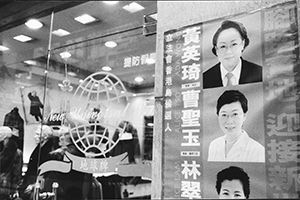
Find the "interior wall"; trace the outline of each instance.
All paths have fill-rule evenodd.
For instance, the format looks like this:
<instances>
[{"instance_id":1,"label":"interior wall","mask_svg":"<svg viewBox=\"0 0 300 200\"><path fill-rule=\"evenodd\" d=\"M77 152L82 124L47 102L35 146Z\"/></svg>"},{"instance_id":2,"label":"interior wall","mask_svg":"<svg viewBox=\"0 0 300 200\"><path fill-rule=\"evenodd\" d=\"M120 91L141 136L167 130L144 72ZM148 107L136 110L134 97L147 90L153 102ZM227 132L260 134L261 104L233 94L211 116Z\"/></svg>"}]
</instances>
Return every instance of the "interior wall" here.
<instances>
[{"instance_id":1,"label":"interior wall","mask_svg":"<svg viewBox=\"0 0 300 200\"><path fill-rule=\"evenodd\" d=\"M163 50L164 40L164 32L186 26L219 18L241 13L250 12L255 10L285 2L289 2L291 0L258 0L254 1L241 0L237 1L180 1L182 2L174 1L173 2L167 1L158 1L157 8L158 11L156 47L156 72L155 89L155 112L154 121L155 125L153 143L153 157L157 159L153 159L152 178L152 185L151 198L156 199L162 199L163 197L162 191L164 183L162 181L163 174L162 167L164 158L162 156L162 149L163 111L163 88L164 84L163 69L163 58L164 54Z\"/></svg>"}]
</instances>

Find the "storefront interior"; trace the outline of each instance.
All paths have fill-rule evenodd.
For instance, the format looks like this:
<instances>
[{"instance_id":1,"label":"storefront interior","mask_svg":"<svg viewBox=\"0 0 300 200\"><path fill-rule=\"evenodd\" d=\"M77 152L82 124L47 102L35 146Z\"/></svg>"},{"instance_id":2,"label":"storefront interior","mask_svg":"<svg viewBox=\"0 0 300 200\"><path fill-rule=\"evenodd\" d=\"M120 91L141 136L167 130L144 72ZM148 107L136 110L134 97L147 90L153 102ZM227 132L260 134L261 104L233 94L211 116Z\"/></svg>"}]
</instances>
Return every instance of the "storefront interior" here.
<instances>
[{"instance_id":1,"label":"storefront interior","mask_svg":"<svg viewBox=\"0 0 300 200\"><path fill-rule=\"evenodd\" d=\"M13 126L17 130L13 133L18 138L19 146L23 154L22 176L25 176L34 151L38 151L37 165L41 165L41 146L36 140L36 133L38 129L43 130L42 125L50 126L51 130L51 137L55 137L59 141L62 134L61 127L69 127L69 133L76 132L78 138L71 138L78 150L90 158L107 159L128 152L128 164L142 166L151 166L153 129L156 35L157 1L143 1L137 2L129 1L109 2L99 1L78 2L60 1L48 1L22 2L0 2L0 64L1 68L0 91L0 111L1 115L0 120L1 126ZM86 173L91 174L99 185L94 187L93 191L101 189L99 199L128 198L150 198L151 178L140 175L135 176L128 169L121 175L116 172L93 171L89 169ZM8 113L17 113L19 119L14 125L6 118ZM40 27L31 28L25 23L34 18L40 22ZM105 134L99 136L98 130L90 128L90 125L105 127ZM33 111L33 97L39 99L41 105L38 110ZM95 21L79 22L78 18L88 14ZM86 135L88 128L91 133L86 139L87 144L79 138ZM38 193L51 192L51 188L38 190ZM129 124L134 132L126 130ZM94 150L88 149L88 145L93 146ZM121 135L117 135L117 130L122 131ZM105 146L99 143L106 141ZM111 150L115 153L109 155ZM83 130L83 135L78 133Z\"/></svg>"}]
</instances>

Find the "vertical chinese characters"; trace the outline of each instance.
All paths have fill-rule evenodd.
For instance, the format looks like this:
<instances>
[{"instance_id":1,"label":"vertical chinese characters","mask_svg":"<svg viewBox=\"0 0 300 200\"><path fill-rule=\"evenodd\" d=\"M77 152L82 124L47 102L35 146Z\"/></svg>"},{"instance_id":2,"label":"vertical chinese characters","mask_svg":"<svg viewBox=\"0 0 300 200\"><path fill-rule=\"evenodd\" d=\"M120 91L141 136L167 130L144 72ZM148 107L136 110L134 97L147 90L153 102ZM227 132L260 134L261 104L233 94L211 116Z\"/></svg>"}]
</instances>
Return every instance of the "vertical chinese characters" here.
<instances>
[{"instance_id":1,"label":"vertical chinese characters","mask_svg":"<svg viewBox=\"0 0 300 200\"><path fill-rule=\"evenodd\" d=\"M299 159L300 142L298 141L300 124L297 109L299 102L299 92L297 88L296 76L298 72L298 65L299 53L297 16L296 13L297 9L295 5L287 5L280 7L274 8L267 10L263 13L264 21L263 35L265 44L264 48L265 66L265 104L271 105L265 110L266 128L266 161L267 179L268 183L267 187L268 193L268 197L281 198L298 198L300 188L299 179Z\"/></svg>"},{"instance_id":2,"label":"vertical chinese characters","mask_svg":"<svg viewBox=\"0 0 300 200\"><path fill-rule=\"evenodd\" d=\"M201 163L199 163L201 154L200 149L201 143L200 139L201 131L201 109L199 104L201 95L201 78L200 74L201 48L200 43L201 29L200 25L183 30L182 36L184 39L182 51L181 62L182 62L181 71L182 76L181 93L183 105L182 106L181 129L182 127L181 157L183 158L181 162L183 179L181 182L181 197L192 199L195 198L201 198L201 185L200 181L201 171Z\"/></svg>"}]
</instances>

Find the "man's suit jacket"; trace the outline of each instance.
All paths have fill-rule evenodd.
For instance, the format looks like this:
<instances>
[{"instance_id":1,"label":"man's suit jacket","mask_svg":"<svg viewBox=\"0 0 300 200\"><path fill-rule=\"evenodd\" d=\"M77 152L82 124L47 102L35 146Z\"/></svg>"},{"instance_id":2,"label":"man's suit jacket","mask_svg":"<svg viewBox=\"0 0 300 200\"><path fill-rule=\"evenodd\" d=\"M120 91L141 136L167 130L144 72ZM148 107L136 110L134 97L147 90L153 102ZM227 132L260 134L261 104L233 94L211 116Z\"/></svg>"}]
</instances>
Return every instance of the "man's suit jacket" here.
<instances>
[{"instance_id":1,"label":"man's suit jacket","mask_svg":"<svg viewBox=\"0 0 300 200\"><path fill-rule=\"evenodd\" d=\"M262 67L258 65L242 59L242 66L239 84L244 84L258 82L262 82ZM220 62L214 66L203 73L203 87L204 89L208 88L221 87L223 86L222 82L220 66Z\"/></svg>"}]
</instances>

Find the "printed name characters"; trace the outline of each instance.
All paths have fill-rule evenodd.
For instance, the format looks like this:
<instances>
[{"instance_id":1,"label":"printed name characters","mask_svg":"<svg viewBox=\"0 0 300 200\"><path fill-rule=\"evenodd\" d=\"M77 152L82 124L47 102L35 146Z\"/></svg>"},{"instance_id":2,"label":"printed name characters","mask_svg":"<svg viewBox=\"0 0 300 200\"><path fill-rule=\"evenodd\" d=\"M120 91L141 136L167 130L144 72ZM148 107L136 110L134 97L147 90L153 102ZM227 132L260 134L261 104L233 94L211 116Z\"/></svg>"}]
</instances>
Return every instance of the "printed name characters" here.
<instances>
[{"instance_id":1,"label":"printed name characters","mask_svg":"<svg viewBox=\"0 0 300 200\"><path fill-rule=\"evenodd\" d=\"M174 176L172 186L170 186L170 197L175 197L193 199L202 197L202 189L200 180L202 171L202 161L200 149L202 136L201 125L201 110L200 99L202 98L201 89L201 70L200 66L201 60L201 26L194 26L196 27L187 28L180 31L165 34L165 50L164 54L165 66L165 79L164 124L164 137L169 139L169 145L166 149L166 157L171 156L173 160L170 158L169 162L173 164L173 169L174 173L169 176ZM168 155L176 152L179 155ZM172 151L171 148L177 148L176 151ZM178 184L181 187L179 192ZM176 156L179 160L173 157Z\"/></svg>"}]
</instances>

